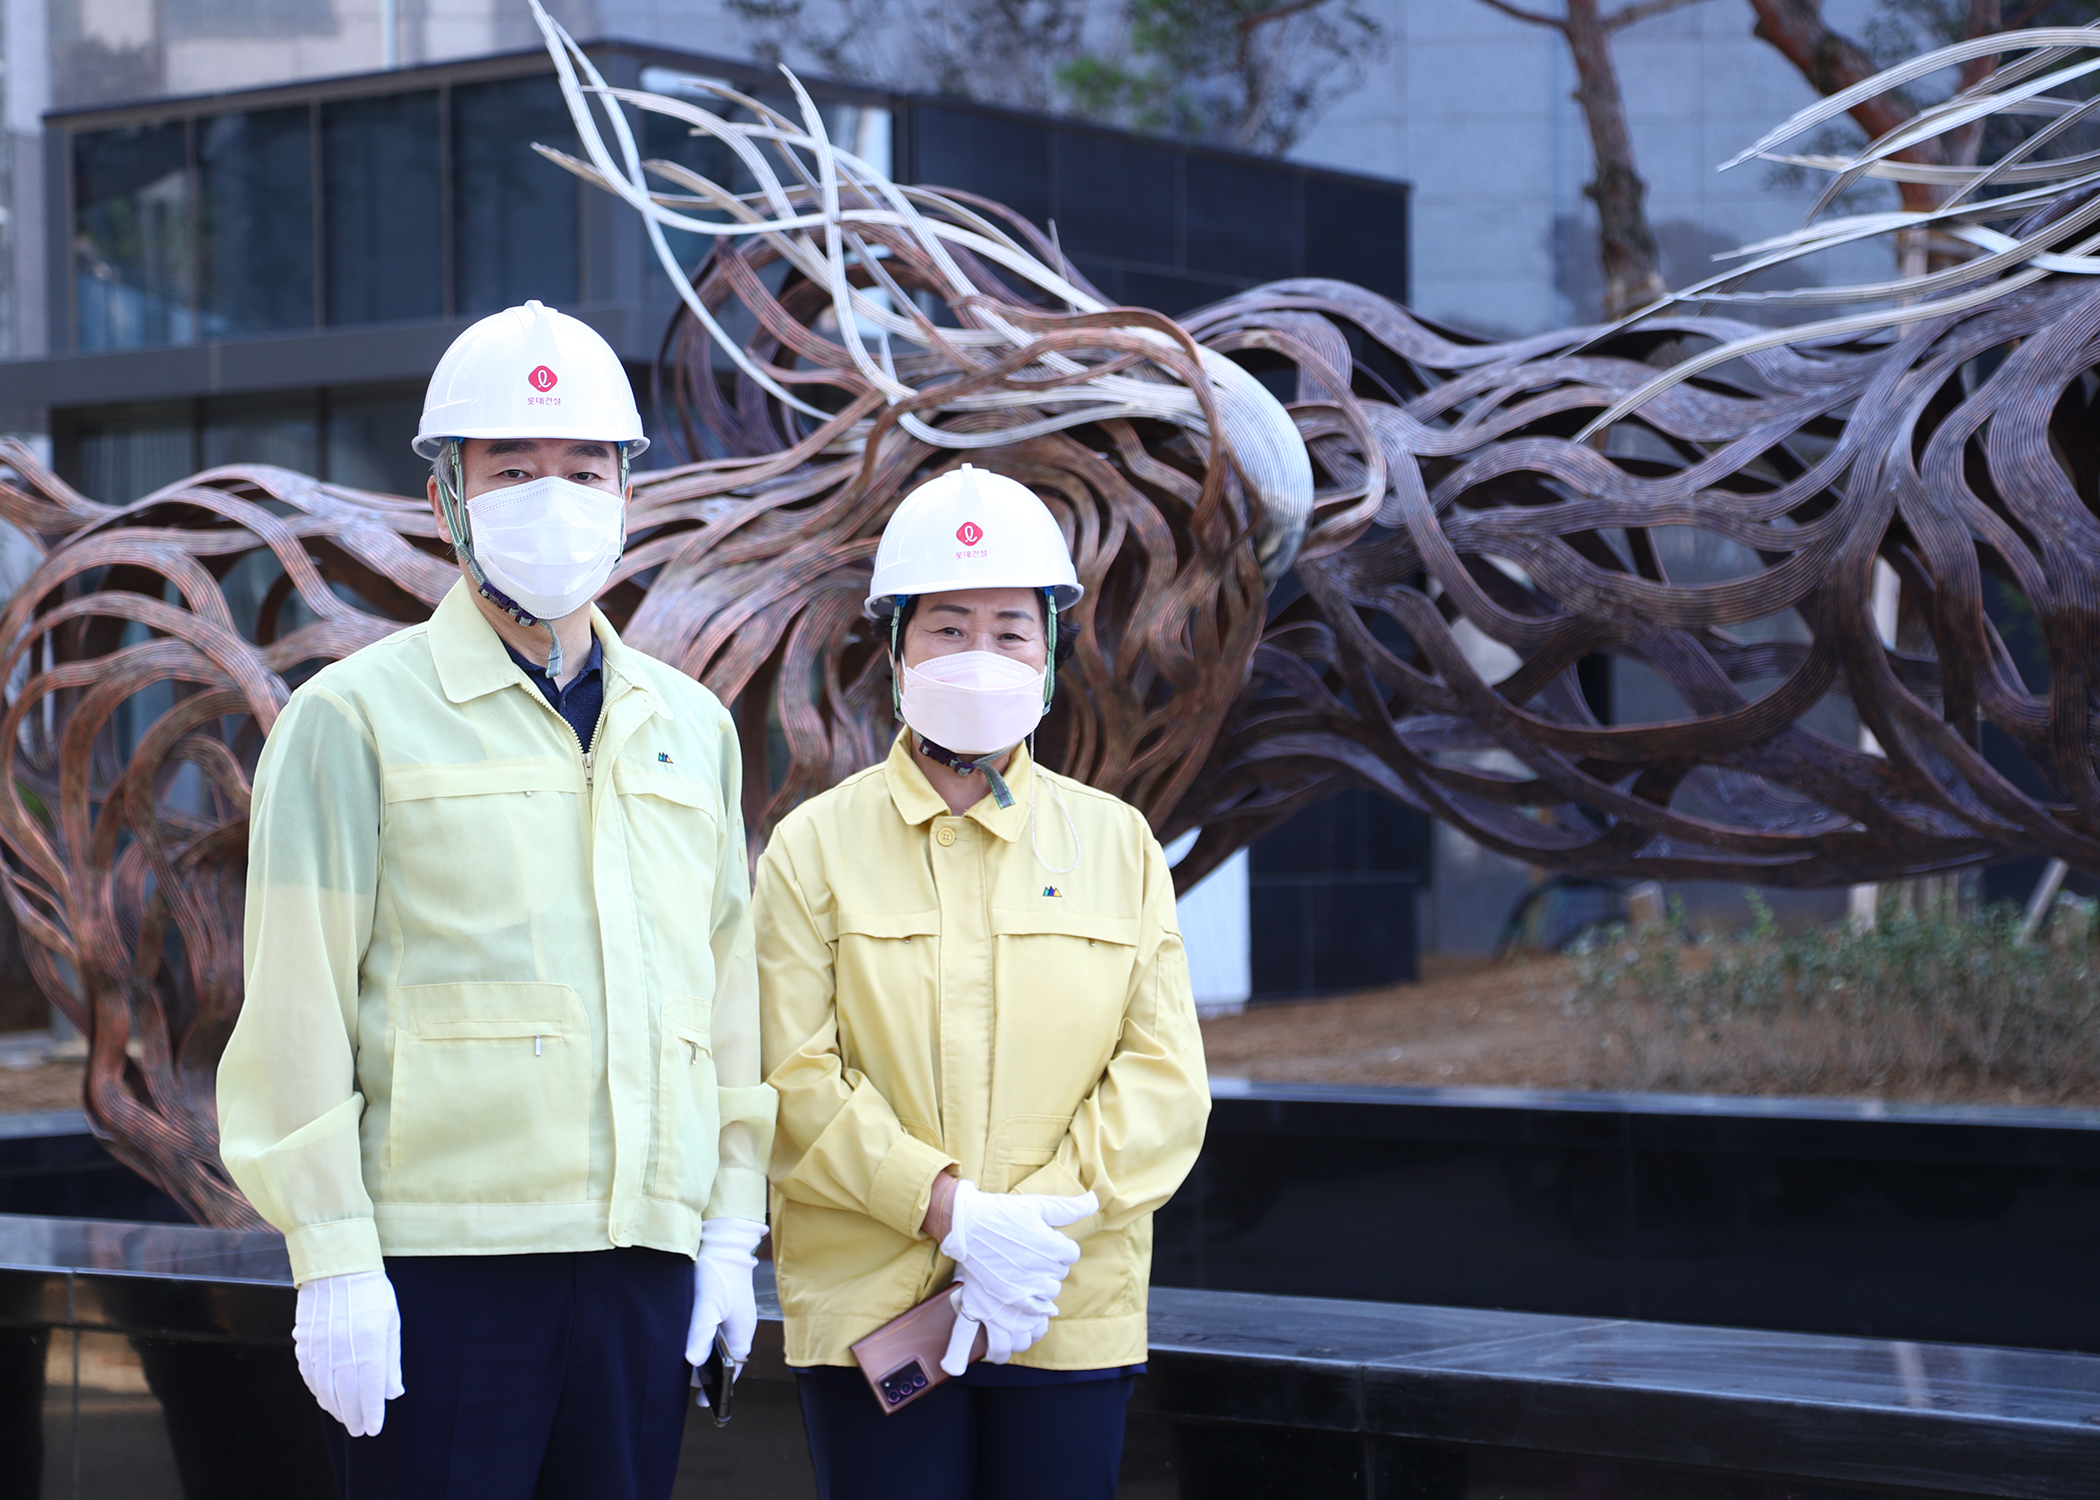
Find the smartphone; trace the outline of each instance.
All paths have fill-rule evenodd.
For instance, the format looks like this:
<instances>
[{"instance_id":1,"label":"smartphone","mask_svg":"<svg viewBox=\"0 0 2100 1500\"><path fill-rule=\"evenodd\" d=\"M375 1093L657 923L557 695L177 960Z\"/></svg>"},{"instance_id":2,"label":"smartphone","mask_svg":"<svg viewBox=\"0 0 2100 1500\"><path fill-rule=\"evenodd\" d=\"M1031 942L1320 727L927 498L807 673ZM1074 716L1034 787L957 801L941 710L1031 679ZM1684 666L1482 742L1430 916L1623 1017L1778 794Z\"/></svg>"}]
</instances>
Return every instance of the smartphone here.
<instances>
[{"instance_id":1,"label":"smartphone","mask_svg":"<svg viewBox=\"0 0 2100 1500\"><path fill-rule=\"evenodd\" d=\"M946 1351L958 1317L951 1298L957 1284L952 1284L852 1345L850 1350L886 1416L916 1401L949 1378L939 1363ZM988 1340L980 1327L969 1359L982 1359Z\"/></svg>"},{"instance_id":2,"label":"smartphone","mask_svg":"<svg viewBox=\"0 0 2100 1500\"><path fill-rule=\"evenodd\" d=\"M739 1365L732 1357L725 1337L718 1331L711 1351L705 1363L696 1369L693 1382L704 1397L717 1427L725 1426L731 1421L734 1384Z\"/></svg>"}]
</instances>

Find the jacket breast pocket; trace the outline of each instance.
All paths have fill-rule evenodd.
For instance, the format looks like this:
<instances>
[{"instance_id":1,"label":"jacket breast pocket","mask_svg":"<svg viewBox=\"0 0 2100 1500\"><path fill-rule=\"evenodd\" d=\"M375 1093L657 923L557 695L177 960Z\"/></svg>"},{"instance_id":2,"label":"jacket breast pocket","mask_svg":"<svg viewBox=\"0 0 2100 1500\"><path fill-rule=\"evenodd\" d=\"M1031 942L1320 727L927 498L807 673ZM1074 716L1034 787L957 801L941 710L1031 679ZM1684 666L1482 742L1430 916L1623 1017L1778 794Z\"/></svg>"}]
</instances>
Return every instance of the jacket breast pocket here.
<instances>
[{"instance_id":1,"label":"jacket breast pocket","mask_svg":"<svg viewBox=\"0 0 2100 1500\"><path fill-rule=\"evenodd\" d=\"M683 1202L697 1211L704 1210L718 1163L720 1119L718 1084L711 1049L711 1003L706 999L689 995L666 999L662 1014L658 1085L656 1169L648 1189L653 1196Z\"/></svg>"},{"instance_id":2,"label":"jacket breast pocket","mask_svg":"<svg viewBox=\"0 0 2100 1500\"><path fill-rule=\"evenodd\" d=\"M717 788L709 781L637 770L621 761L613 767L614 788L624 822L638 904L647 916L667 987L673 992L711 990L713 979L711 940L716 878L725 823Z\"/></svg>"},{"instance_id":3,"label":"jacket breast pocket","mask_svg":"<svg viewBox=\"0 0 2100 1500\"><path fill-rule=\"evenodd\" d=\"M841 905L836 916L835 998L841 1054L847 1065L865 1071L896 1110L937 1120L939 1109L931 1097L931 1078L920 1068L909 1079L901 1075L901 1062L929 1058L936 1017L935 982L938 973L940 918L938 910L901 913L875 912Z\"/></svg>"},{"instance_id":4,"label":"jacket breast pocket","mask_svg":"<svg viewBox=\"0 0 2100 1500\"><path fill-rule=\"evenodd\" d=\"M525 922L541 897L528 873L554 860L583 859L581 808L584 781L580 763L540 757L531 760L388 766L383 773L386 828L381 872L397 906L427 930L474 933Z\"/></svg>"},{"instance_id":5,"label":"jacket breast pocket","mask_svg":"<svg viewBox=\"0 0 2100 1500\"><path fill-rule=\"evenodd\" d=\"M1079 911L995 908L991 916L996 948L997 1046L1000 1059L1015 1058L1037 1086L1007 1102L1032 1112L1070 1114L1096 1080L1118 1041L1138 952L1139 921L1135 918L1102 916Z\"/></svg>"},{"instance_id":6,"label":"jacket breast pocket","mask_svg":"<svg viewBox=\"0 0 2100 1500\"><path fill-rule=\"evenodd\" d=\"M539 982L476 982L403 987L397 993L384 1181L375 1196L398 1202L560 1202L587 1197L590 1107L593 1079L591 1039L579 999L569 986Z\"/></svg>"}]
</instances>

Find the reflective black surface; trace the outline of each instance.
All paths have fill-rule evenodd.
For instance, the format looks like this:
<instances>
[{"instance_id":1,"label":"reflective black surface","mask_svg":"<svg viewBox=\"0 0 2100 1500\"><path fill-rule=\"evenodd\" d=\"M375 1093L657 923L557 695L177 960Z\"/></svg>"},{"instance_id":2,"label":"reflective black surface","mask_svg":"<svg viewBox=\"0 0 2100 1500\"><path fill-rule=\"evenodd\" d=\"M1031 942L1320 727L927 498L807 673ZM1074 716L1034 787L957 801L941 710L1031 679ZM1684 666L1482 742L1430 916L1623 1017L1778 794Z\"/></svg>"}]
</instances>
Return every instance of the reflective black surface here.
<instances>
[{"instance_id":1,"label":"reflective black surface","mask_svg":"<svg viewBox=\"0 0 2100 1500\"><path fill-rule=\"evenodd\" d=\"M204 336L311 327L315 321L312 110L306 105L226 114L198 122L195 148L199 185L200 331Z\"/></svg>"},{"instance_id":2,"label":"reflective black surface","mask_svg":"<svg viewBox=\"0 0 2100 1500\"><path fill-rule=\"evenodd\" d=\"M1550 1094L1509 1091L1249 1087L1215 1079L1216 1105L1197 1172L1158 1218L1153 1275L1159 1285L1975 1344L2100 1352L2100 1302L2088 1290L2100 1253L2100 1115L2073 1111L1866 1105L1842 1102ZM0 1211L180 1220L174 1205L108 1157L71 1112L0 1119Z\"/></svg>"},{"instance_id":3,"label":"reflective black surface","mask_svg":"<svg viewBox=\"0 0 2100 1500\"><path fill-rule=\"evenodd\" d=\"M431 90L328 102L320 106L323 155L322 259L325 267L324 318L331 326L439 316L445 310L442 134L438 93Z\"/></svg>"},{"instance_id":4,"label":"reflective black surface","mask_svg":"<svg viewBox=\"0 0 2100 1500\"><path fill-rule=\"evenodd\" d=\"M1626 1462L2021 1495L2087 1493L2100 1453L2100 1360L2078 1355L1831 1338L1487 1312L1158 1291L1154 1302L1152 1375L1141 1401L1159 1414L1365 1432L1385 1438L1555 1451ZM1265 1379L1245 1379L1252 1363L1266 1365Z\"/></svg>"},{"instance_id":5,"label":"reflective black surface","mask_svg":"<svg viewBox=\"0 0 2100 1500\"><path fill-rule=\"evenodd\" d=\"M73 220L72 237L77 327L68 331L75 347L94 350L183 341L193 336L195 288L191 186L187 170L189 131L183 120L80 133L72 141Z\"/></svg>"},{"instance_id":6,"label":"reflective black surface","mask_svg":"<svg viewBox=\"0 0 2100 1500\"><path fill-rule=\"evenodd\" d=\"M2093 1495L2100 1468L2100 1359L2068 1354L1786 1335L1476 1310L1155 1290L1149 1375L1137 1387L1121 1492L1129 1500L1261 1497L1450 1500L1850 1500L1988 1495L2053 1500ZM293 1297L275 1238L173 1226L0 1218L0 1454L0 1496L328 1496L316 1411L297 1380L288 1341ZM736 1421L718 1432L697 1411L689 1425L677 1495L784 1500L813 1493L768 1276L758 1348L738 1393Z\"/></svg>"},{"instance_id":7,"label":"reflective black surface","mask_svg":"<svg viewBox=\"0 0 2100 1500\"><path fill-rule=\"evenodd\" d=\"M79 1109L0 1116L0 1214L34 1214L187 1223L187 1218L174 1201L109 1155L88 1131L85 1117Z\"/></svg>"},{"instance_id":8,"label":"reflective black surface","mask_svg":"<svg viewBox=\"0 0 2100 1500\"><path fill-rule=\"evenodd\" d=\"M1214 1079L1215 1106L1198 1169L1158 1220L1154 1281L1178 1286L2048 1349L2100 1351L2100 1301L2090 1290L2100 1255L2100 1114L2074 1111L1448 1090L1252 1086Z\"/></svg>"},{"instance_id":9,"label":"reflective black surface","mask_svg":"<svg viewBox=\"0 0 2100 1500\"><path fill-rule=\"evenodd\" d=\"M482 315L535 298L565 308L580 296L580 195L586 190L574 177L533 150L535 142L576 155L581 149L556 79L542 76L457 86L451 90L454 203L455 306L461 314Z\"/></svg>"},{"instance_id":10,"label":"reflective black surface","mask_svg":"<svg viewBox=\"0 0 2100 1500\"><path fill-rule=\"evenodd\" d=\"M285 1291L291 1284L289 1262L281 1236L271 1232L240 1233L185 1224L157 1224L8 1215L0 1217L0 1269L64 1270L111 1278L142 1278L157 1282L195 1281L215 1286L263 1286ZM218 1325L198 1324L198 1332ZM82 1301L83 1317L92 1304Z\"/></svg>"},{"instance_id":11,"label":"reflective black surface","mask_svg":"<svg viewBox=\"0 0 2100 1500\"><path fill-rule=\"evenodd\" d=\"M520 142L570 142L574 136L551 77L464 84L452 92L451 177L462 186L451 209L458 284L454 307L446 304L443 91L436 88L321 100L79 133L73 137L75 326L60 338L78 349L136 348L274 330L298 330L485 311L530 294L569 303L579 296L578 186Z\"/></svg>"},{"instance_id":12,"label":"reflective black surface","mask_svg":"<svg viewBox=\"0 0 2100 1500\"><path fill-rule=\"evenodd\" d=\"M1418 977L1417 894L1427 869L1427 820L1423 815L1382 796L1352 788L1304 809L1249 847L1249 918L1252 997L1258 1000L1296 999L1414 980Z\"/></svg>"},{"instance_id":13,"label":"reflective black surface","mask_svg":"<svg viewBox=\"0 0 2100 1500\"><path fill-rule=\"evenodd\" d=\"M322 1418L298 1379L288 1336L293 1300L283 1242L273 1234L241 1235L180 1225L0 1217L0 1453L0 1496L225 1497L230 1500L329 1495L332 1490L320 1441Z\"/></svg>"},{"instance_id":14,"label":"reflective black surface","mask_svg":"<svg viewBox=\"0 0 2100 1500\"><path fill-rule=\"evenodd\" d=\"M917 99L904 117L902 179L982 194L1009 206L1040 227L1055 221L1061 249L1110 300L1180 314L1264 281L1295 276L1343 277L1404 302L1408 283L1406 185L942 99Z\"/></svg>"}]
</instances>

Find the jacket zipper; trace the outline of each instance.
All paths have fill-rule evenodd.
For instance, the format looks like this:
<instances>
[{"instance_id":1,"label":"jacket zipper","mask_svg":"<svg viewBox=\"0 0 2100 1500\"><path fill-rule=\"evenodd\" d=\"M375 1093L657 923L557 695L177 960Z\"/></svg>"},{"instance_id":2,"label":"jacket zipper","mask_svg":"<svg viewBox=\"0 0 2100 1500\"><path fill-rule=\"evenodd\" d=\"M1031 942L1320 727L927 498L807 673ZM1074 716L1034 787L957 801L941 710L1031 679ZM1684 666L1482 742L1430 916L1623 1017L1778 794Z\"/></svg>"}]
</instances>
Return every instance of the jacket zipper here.
<instances>
[{"instance_id":1,"label":"jacket zipper","mask_svg":"<svg viewBox=\"0 0 2100 1500\"><path fill-rule=\"evenodd\" d=\"M586 750L573 725L556 711L578 749L586 780L587 794L592 784L594 750ZM604 728L610 703L609 697L601 705L600 713L593 729L593 747L597 744Z\"/></svg>"}]
</instances>

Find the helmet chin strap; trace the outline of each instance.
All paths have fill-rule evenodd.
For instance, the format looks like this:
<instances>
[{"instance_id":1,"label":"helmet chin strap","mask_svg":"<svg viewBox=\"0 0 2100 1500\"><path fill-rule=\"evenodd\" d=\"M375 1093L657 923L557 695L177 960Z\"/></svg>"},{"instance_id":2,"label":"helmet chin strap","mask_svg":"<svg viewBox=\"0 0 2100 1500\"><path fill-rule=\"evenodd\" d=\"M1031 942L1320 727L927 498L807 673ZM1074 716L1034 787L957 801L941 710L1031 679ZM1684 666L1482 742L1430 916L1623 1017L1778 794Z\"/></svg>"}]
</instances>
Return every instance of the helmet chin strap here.
<instances>
[{"instance_id":1,"label":"helmet chin strap","mask_svg":"<svg viewBox=\"0 0 2100 1500\"><path fill-rule=\"evenodd\" d=\"M1003 808L1014 806L1014 798L1007 784L993 763L1013 750L1015 746L966 759L923 736L917 736L918 752L965 777L982 772L998 807Z\"/></svg>"},{"instance_id":2,"label":"helmet chin strap","mask_svg":"<svg viewBox=\"0 0 2100 1500\"><path fill-rule=\"evenodd\" d=\"M543 673L550 680L559 681L564 665L564 649L552 622L534 614L496 587L486 576L473 551L464 497L462 442L457 438L448 438L437 469L440 503L452 547L466 568L480 595L524 628L542 626L549 631L550 645ZM626 443L618 442L621 496L626 496L630 473L630 455Z\"/></svg>"}]
</instances>

